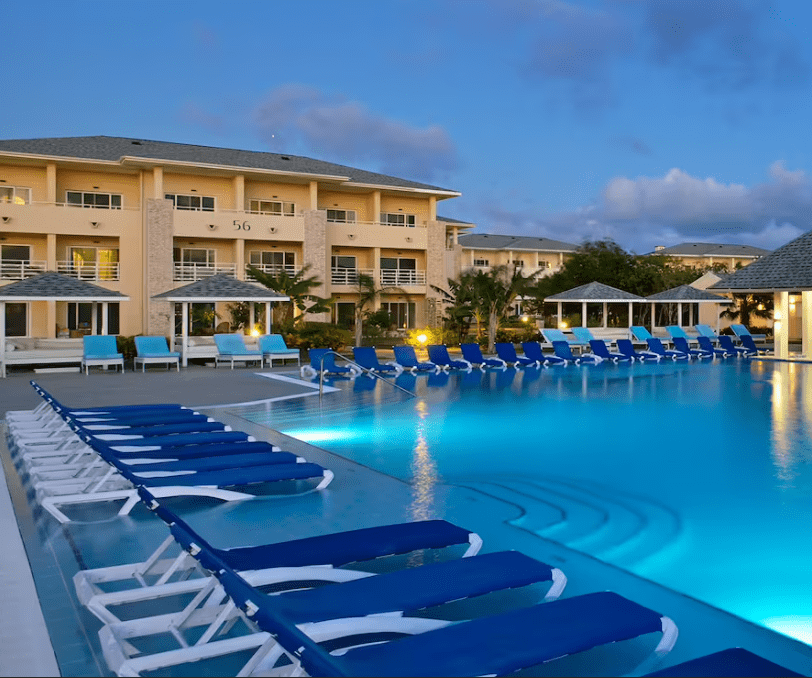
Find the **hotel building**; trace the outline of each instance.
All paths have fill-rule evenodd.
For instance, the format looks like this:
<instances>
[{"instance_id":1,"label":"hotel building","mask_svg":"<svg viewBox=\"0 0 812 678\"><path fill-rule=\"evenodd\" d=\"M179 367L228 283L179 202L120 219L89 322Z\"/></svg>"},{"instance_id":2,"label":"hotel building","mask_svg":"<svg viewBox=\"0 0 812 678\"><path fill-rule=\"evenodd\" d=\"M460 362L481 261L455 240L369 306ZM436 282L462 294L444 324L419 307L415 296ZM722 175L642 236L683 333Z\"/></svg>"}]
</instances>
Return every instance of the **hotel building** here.
<instances>
[{"instance_id":1,"label":"hotel building","mask_svg":"<svg viewBox=\"0 0 812 678\"><path fill-rule=\"evenodd\" d=\"M341 321L352 317L359 273L369 274L383 290L378 306L387 309L400 328L437 323L441 312L433 286L445 287L459 233L473 225L437 218L437 202L461 195L456 191L303 157L125 138L99 136L0 141L0 286L46 271L56 271L125 294L130 301L109 305L108 321L110 334L171 334L177 309L153 296L219 272L245 279L248 264L270 273L282 269L293 274L309 264L308 274L322 282L316 294L337 299L332 316L317 316L312 319ZM90 304L48 301L7 304L6 325L8 336L57 337L92 332ZM217 323L230 318L225 308L214 308L219 317Z\"/></svg>"}]
</instances>

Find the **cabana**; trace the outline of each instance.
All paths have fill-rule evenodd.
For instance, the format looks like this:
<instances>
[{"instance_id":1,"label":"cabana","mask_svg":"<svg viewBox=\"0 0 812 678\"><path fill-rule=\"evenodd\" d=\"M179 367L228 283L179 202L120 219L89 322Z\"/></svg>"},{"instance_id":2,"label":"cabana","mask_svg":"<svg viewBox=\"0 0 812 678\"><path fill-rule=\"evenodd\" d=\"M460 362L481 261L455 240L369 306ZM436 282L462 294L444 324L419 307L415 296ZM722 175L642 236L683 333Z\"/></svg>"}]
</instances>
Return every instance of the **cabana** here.
<instances>
[{"instance_id":1,"label":"cabana","mask_svg":"<svg viewBox=\"0 0 812 678\"><path fill-rule=\"evenodd\" d=\"M803 357L812 358L812 230L771 253L766 255L744 268L734 272L721 281L713 285L710 289L733 294L772 294L774 298L774 357L781 359L790 358L789 345L790 333L800 338Z\"/></svg>"},{"instance_id":2,"label":"cabana","mask_svg":"<svg viewBox=\"0 0 812 678\"><path fill-rule=\"evenodd\" d=\"M665 324L687 325L692 328L699 318L694 315L694 304L728 304L732 303L731 299L688 285L683 285L650 295L646 299L651 305L651 331L653 335L656 323L655 304L677 304L677 323L671 322ZM683 322L684 303L688 305L688 323ZM715 320L716 331L719 332L719 315L717 312Z\"/></svg>"},{"instance_id":3,"label":"cabana","mask_svg":"<svg viewBox=\"0 0 812 678\"><path fill-rule=\"evenodd\" d=\"M281 295L258 284L239 280L226 274L216 274L178 288L153 296L152 299L182 304L181 343L182 365L186 367L188 363L189 347L188 338L190 305L194 303L207 303L228 302L235 303L250 302L250 327L254 325L254 303L265 303L265 313L266 335L272 332L272 303L280 301L289 301L290 297ZM174 332L172 332L172 345L169 350L174 350Z\"/></svg>"},{"instance_id":4,"label":"cabana","mask_svg":"<svg viewBox=\"0 0 812 678\"><path fill-rule=\"evenodd\" d=\"M90 303L92 307L91 333L96 334L100 323L100 334L108 335L108 320L109 302L129 301L129 297L117 291L107 289L82 280L55 272L45 272L0 288L0 376L5 377L7 365L77 363L81 362L82 352L81 343L74 347L75 341L55 339L46 332L44 339L48 339L48 348L34 346L30 349L7 352L6 321L6 303L54 302L44 313L48 330L56 325L56 302L68 303Z\"/></svg>"},{"instance_id":5,"label":"cabana","mask_svg":"<svg viewBox=\"0 0 812 678\"><path fill-rule=\"evenodd\" d=\"M602 303L602 328L608 328L608 303L628 303L628 326L633 325L633 304L645 301L643 297L597 282L592 282L554 295L544 299L545 302L557 302L557 317L559 329L561 328L562 318L562 307L564 303L582 303L582 326L586 327L587 309L587 303Z\"/></svg>"}]
</instances>

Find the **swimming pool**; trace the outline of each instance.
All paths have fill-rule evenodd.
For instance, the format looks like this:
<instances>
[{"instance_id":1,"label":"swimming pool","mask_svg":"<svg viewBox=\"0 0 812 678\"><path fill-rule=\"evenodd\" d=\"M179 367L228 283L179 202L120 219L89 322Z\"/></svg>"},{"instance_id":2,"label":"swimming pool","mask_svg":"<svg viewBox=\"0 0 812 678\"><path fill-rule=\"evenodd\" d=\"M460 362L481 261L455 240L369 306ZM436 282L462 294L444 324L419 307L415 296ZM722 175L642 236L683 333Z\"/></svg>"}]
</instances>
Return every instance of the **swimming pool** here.
<instances>
[{"instance_id":1,"label":"swimming pool","mask_svg":"<svg viewBox=\"0 0 812 678\"><path fill-rule=\"evenodd\" d=\"M711 364L603 365L597 367L400 377L398 383L415 391L418 398L409 398L387 384L366 379L332 383L343 390L325 396L322 407L314 397L238 409L238 415L412 483L414 518L432 517L438 488L444 484L467 487L522 508L522 514L513 521L517 526L794 637L812 644L812 578L807 564L812 553L808 532L812 516L812 365L737 360Z\"/></svg>"}]
</instances>

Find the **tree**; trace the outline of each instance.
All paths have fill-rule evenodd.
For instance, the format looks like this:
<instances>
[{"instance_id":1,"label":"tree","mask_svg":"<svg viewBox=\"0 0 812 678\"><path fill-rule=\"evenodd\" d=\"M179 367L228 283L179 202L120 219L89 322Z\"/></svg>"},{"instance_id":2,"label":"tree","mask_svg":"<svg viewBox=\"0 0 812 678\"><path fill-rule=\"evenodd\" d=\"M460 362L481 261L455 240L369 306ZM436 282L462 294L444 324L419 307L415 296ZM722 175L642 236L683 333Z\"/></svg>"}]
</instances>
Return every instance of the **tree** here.
<instances>
[{"instance_id":1,"label":"tree","mask_svg":"<svg viewBox=\"0 0 812 678\"><path fill-rule=\"evenodd\" d=\"M394 286L387 286L377 287L374 279L371 275L359 273L357 277L357 292L358 296L355 307L355 346L362 346L363 326L366 308L374 304L377 298L382 294L401 294L408 297L408 295L402 288Z\"/></svg>"},{"instance_id":2,"label":"tree","mask_svg":"<svg viewBox=\"0 0 812 678\"><path fill-rule=\"evenodd\" d=\"M278 306L277 322L283 327L289 327L304 318L307 313L322 313L330 311L333 302L331 298L323 298L313 294L312 290L319 287L321 283L317 276L306 276L312 265L307 264L299 271L291 275L284 269L280 269L275 273L266 273L250 265L247 270L248 276L266 287L290 298L290 302L285 302ZM300 310L300 314L297 318L292 317L294 307Z\"/></svg>"},{"instance_id":3,"label":"tree","mask_svg":"<svg viewBox=\"0 0 812 678\"><path fill-rule=\"evenodd\" d=\"M719 316L732 320L738 320L741 324L750 327L751 315L763 319L771 319L773 314L774 300L773 295L733 294L733 298L734 304L730 305L727 309L721 312Z\"/></svg>"},{"instance_id":4,"label":"tree","mask_svg":"<svg viewBox=\"0 0 812 678\"><path fill-rule=\"evenodd\" d=\"M473 279L476 274L472 271L463 271L457 279L448 279L448 290L432 285L433 289L441 295L441 301L444 305L445 319L448 329L456 334L461 344L468 333L473 319L477 322L477 339L481 334L481 326L483 318L481 311L475 302Z\"/></svg>"}]
</instances>

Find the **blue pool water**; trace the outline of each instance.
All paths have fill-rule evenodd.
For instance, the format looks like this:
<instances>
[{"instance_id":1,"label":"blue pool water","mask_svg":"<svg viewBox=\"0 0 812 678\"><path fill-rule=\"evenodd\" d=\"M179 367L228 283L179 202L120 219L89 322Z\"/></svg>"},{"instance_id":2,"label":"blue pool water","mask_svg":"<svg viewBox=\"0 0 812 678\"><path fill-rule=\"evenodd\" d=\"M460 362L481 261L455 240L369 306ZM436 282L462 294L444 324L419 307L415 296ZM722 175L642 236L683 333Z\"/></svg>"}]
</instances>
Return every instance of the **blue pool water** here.
<instances>
[{"instance_id":1,"label":"blue pool water","mask_svg":"<svg viewBox=\"0 0 812 678\"><path fill-rule=\"evenodd\" d=\"M431 517L439 483L468 487L524 509L517 525L750 620L812 643L812 543L808 537L812 514L812 365L738 361L710 364L610 365L438 376L400 377L398 383L416 392L417 398L408 398L387 384L364 379L332 383L342 391L325 395L321 407L315 397L242 408L238 415L412 483L417 517Z\"/></svg>"}]
</instances>

